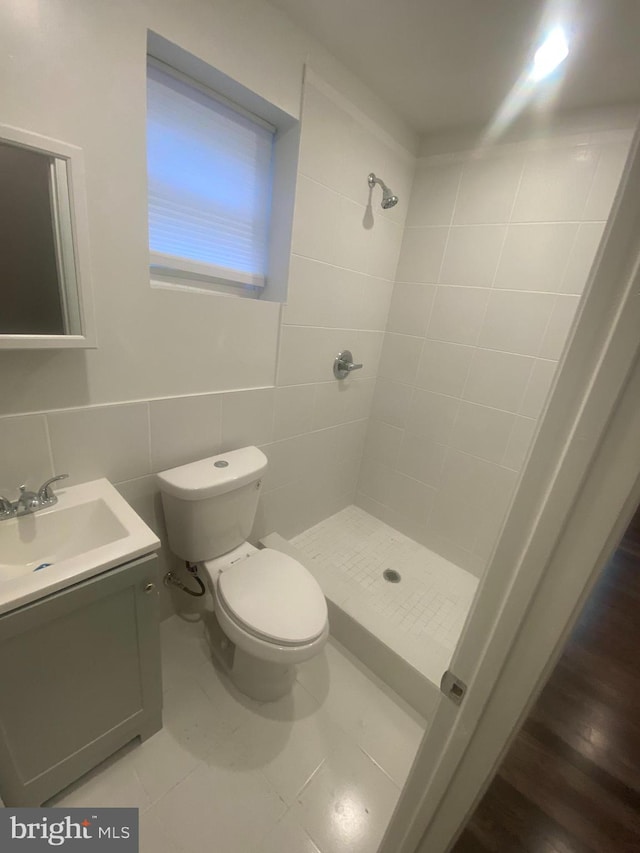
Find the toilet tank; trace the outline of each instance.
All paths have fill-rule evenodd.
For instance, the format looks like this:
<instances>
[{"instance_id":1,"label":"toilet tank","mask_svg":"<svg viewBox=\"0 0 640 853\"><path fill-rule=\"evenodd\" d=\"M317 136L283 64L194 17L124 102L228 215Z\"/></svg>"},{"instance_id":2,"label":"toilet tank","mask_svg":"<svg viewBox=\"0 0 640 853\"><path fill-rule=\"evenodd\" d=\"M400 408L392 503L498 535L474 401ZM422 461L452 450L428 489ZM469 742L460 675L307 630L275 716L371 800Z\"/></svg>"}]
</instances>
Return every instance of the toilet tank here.
<instances>
[{"instance_id":1,"label":"toilet tank","mask_svg":"<svg viewBox=\"0 0 640 853\"><path fill-rule=\"evenodd\" d=\"M171 550L182 559L195 563L221 556L246 541L252 529L261 488L261 478L267 467L267 457L257 447L245 447L158 473L158 478Z\"/></svg>"}]
</instances>

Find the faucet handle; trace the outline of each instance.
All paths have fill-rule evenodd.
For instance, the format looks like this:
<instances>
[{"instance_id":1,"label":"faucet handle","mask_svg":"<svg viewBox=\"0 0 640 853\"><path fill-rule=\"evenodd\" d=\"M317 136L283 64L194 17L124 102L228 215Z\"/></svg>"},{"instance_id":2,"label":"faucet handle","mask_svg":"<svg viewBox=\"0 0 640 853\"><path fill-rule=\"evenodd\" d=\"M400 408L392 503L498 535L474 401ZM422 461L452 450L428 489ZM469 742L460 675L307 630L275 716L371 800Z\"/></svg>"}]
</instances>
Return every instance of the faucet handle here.
<instances>
[{"instance_id":1,"label":"faucet handle","mask_svg":"<svg viewBox=\"0 0 640 853\"><path fill-rule=\"evenodd\" d=\"M38 489L37 496L41 505L52 504L57 502L57 496L51 491L50 486L55 482L68 478L70 474L62 474L54 476L49 479Z\"/></svg>"},{"instance_id":2,"label":"faucet handle","mask_svg":"<svg viewBox=\"0 0 640 853\"><path fill-rule=\"evenodd\" d=\"M2 495L0 495L0 518L3 518L11 516L14 514L14 510L13 503L8 499Z\"/></svg>"}]
</instances>

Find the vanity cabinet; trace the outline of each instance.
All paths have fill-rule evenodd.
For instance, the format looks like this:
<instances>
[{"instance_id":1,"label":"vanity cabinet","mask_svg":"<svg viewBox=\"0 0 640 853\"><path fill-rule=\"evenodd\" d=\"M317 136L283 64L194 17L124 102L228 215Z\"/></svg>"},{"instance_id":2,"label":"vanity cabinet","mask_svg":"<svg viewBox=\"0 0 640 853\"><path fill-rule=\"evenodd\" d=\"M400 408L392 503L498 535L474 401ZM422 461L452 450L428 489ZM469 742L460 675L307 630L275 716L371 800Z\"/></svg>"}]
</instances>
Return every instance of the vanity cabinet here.
<instances>
[{"instance_id":1,"label":"vanity cabinet","mask_svg":"<svg viewBox=\"0 0 640 853\"><path fill-rule=\"evenodd\" d=\"M0 617L0 796L8 806L39 806L137 736L146 739L162 727L161 706L162 701L159 634L159 604L156 556L147 556L121 566Z\"/></svg>"}]
</instances>

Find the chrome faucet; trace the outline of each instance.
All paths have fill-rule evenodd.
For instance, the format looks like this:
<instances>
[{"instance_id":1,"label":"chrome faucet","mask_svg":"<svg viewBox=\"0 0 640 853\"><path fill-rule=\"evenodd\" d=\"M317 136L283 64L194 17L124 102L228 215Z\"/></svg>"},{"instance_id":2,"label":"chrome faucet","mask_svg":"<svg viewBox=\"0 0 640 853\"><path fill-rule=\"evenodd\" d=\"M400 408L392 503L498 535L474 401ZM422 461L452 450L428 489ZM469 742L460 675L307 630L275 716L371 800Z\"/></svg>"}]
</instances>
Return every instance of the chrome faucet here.
<instances>
[{"instance_id":1,"label":"chrome faucet","mask_svg":"<svg viewBox=\"0 0 640 853\"><path fill-rule=\"evenodd\" d=\"M343 379L355 370L362 369L364 364L360 363L354 363L352 354L350 350L345 350L338 353L334 360L333 368L334 376L338 379Z\"/></svg>"},{"instance_id":2,"label":"chrome faucet","mask_svg":"<svg viewBox=\"0 0 640 853\"><path fill-rule=\"evenodd\" d=\"M21 485L19 497L15 501L11 501L3 496L0 496L0 521L33 513L57 503L58 498L52 491L50 487L54 482L65 479L70 475L62 474L48 479L36 492L27 490L26 485Z\"/></svg>"}]
</instances>

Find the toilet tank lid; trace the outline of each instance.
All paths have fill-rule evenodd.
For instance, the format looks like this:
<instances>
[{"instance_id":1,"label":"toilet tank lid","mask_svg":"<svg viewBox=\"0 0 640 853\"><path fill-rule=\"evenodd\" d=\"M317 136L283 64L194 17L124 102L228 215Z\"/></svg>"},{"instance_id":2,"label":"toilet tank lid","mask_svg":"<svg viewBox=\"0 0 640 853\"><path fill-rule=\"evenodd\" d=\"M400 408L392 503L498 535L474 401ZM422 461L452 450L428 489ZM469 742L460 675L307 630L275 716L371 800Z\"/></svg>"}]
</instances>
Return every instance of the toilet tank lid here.
<instances>
[{"instance_id":1,"label":"toilet tank lid","mask_svg":"<svg viewBox=\"0 0 640 853\"><path fill-rule=\"evenodd\" d=\"M161 491L184 500L201 500L228 492L260 478L267 468L268 461L264 453L254 446L234 450L161 472L157 475Z\"/></svg>"}]
</instances>

